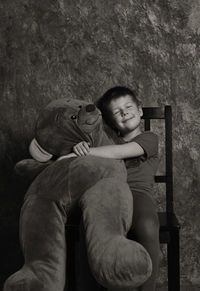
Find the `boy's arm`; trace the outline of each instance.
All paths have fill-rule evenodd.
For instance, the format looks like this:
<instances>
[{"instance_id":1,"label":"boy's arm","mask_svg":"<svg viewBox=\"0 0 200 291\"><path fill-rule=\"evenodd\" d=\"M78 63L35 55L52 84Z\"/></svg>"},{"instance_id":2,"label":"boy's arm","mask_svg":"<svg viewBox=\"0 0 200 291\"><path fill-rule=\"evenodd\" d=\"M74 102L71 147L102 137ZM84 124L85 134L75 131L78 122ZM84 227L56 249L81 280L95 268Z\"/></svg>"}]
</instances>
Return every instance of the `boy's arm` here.
<instances>
[{"instance_id":1,"label":"boy's arm","mask_svg":"<svg viewBox=\"0 0 200 291\"><path fill-rule=\"evenodd\" d=\"M73 151L77 156L90 155L106 158L120 159L124 159L128 158L141 156L144 155L148 158L157 155L158 151L158 136L151 132L146 132L148 133L141 134L135 137L133 141L128 143L116 145L111 145L96 147L89 147L89 143L88 143L84 141L79 143L73 147Z\"/></svg>"},{"instance_id":2,"label":"boy's arm","mask_svg":"<svg viewBox=\"0 0 200 291\"><path fill-rule=\"evenodd\" d=\"M138 143L134 142L130 142L128 143L116 145L112 145L90 148L89 155L91 155L105 158L120 159L124 159L128 158L141 156L144 154L144 150L143 149Z\"/></svg>"},{"instance_id":3,"label":"boy's arm","mask_svg":"<svg viewBox=\"0 0 200 291\"><path fill-rule=\"evenodd\" d=\"M119 159L123 159L132 157L136 157L140 156L144 154L144 150L143 149L139 144L135 142L131 142L123 144L115 145L109 145L97 147L89 147L89 146L86 142L82 142L78 144L73 148L74 153L78 155L78 156L89 155L105 158Z\"/></svg>"}]
</instances>

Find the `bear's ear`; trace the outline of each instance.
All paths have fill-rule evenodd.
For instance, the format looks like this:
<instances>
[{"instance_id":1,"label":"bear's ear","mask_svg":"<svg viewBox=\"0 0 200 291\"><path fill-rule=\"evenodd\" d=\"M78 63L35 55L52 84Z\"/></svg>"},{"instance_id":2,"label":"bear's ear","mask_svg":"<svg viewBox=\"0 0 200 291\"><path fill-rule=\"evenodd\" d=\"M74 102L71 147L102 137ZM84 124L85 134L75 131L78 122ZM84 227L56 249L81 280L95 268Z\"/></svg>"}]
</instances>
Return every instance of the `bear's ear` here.
<instances>
[{"instance_id":1,"label":"bear's ear","mask_svg":"<svg viewBox=\"0 0 200 291\"><path fill-rule=\"evenodd\" d=\"M50 160L53 156L53 155L44 150L38 143L36 139L34 138L31 142L29 148L29 152L32 157L33 159L34 157L34 160L41 162L46 162Z\"/></svg>"}]
</instances>

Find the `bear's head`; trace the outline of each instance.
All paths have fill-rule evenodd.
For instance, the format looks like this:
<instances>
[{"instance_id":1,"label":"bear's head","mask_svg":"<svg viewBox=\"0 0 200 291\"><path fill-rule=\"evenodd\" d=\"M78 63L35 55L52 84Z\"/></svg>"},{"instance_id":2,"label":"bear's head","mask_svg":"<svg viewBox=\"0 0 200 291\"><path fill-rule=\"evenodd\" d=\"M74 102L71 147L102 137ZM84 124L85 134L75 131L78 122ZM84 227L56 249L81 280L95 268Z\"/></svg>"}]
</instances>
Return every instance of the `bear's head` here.
<instances>
[{"instance_id":1,"label":"bear's head","mask_svg":"<svg viewBox=\"0 0 200 291\"><path fill-rule=\"evenodd\" d=\"M51 102L46 108L42 110L39 116L36 124L35 133L35 137L39 145L47 152L57 157L68 154L68 153L72 152L73 146L82 141L86 141L90 143L91 146L98 146L104 144L108 144L112 143L111 139L104 132L102 120L101 113L96 106L85 101L73 99L60 99Z\"/></svg>"},{"instance_id":2,"label":"bear's head","mask_svg":"<svg viewBox=\"0 0 200 291\"><path fill-rule=\"evenodd\" d=\"M35 137L30 146L30 150L31 156L35 159L26 159L17 163L15 168L16 172L22 176L25 176L32 180L36 176L57 158L63 155L66 155L72 152L73 146L82 141L86 141L89 142L91 147L94 147L102 145L113 144L113 140L108 134L109 130L103 123L101 113L97 107L93 104L82 100L64 98L62 99L58 99L51 102L43 109L41 111L37 119L35 127ZM52 159L52 157L56 158Z\"/></svg>"}]
</instances>

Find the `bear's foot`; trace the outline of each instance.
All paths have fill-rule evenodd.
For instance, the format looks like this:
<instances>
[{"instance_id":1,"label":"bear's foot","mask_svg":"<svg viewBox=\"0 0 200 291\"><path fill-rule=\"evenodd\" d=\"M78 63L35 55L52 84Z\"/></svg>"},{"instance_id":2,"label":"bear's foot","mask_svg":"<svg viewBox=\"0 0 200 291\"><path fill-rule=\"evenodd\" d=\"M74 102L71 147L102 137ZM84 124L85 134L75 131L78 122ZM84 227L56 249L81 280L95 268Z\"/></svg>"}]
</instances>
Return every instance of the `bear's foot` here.
<instances>
[{"instance_id":1,"label":"bear's foot","mask_svg":"<svg viewBox=\"0 0 200 291\"><path fill-rule=\"evenodd\" d=\"M91 267L92 272L97 281L102 285L112 290L112 289L116 290L120 289L126 290L130 290L141 285L150 277L152 270L152 263L149 255L142 245L134 241L128 239L122 236L116 236L111 239L99 248L97 254L94 250L89 253L89 263Z\"/></svg>"},{"instance_id":2,"label":"bear's foot","mask_svg":"<svg viewBox=\"0 0 200 291\"><path fill-rule=\"evenodd\" d=\"M132 194L127 184L117 180L116 178L107 178L99 181L92 187L86 191L80 201L83 212L83 223L85 231L86 246L88 255L88 259L91 270L96 280L106 288L116 290L121 289L125 291L132 290L136 287L143 284L151 275L152 267L151 259L144 247L135 241L127 239L126 236L132 224L133 204L133 199Z\"/></svg>"},{"instance_id":3,"label":"bear's foot","mask_svg":"<svg viewBox=\"0 0 200 291\"><path fill-rule=\"evenodd\" d=\"M23 268L12 275L7 279L4 285L3 291L38 291L43 290L43 286L42 282L38 280L38 279L33 272L29 269L25 267L23 267Z\"/></svg>"}]
</instances>

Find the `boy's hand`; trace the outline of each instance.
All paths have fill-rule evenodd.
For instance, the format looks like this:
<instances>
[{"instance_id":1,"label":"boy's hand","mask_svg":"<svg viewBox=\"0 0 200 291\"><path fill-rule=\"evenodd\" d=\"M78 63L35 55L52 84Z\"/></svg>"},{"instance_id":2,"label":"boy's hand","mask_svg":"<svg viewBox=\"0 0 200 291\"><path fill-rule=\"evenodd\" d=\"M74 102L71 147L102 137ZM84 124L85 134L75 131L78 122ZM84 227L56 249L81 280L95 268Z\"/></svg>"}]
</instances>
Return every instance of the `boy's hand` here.
<instances>
[{"instance_id":1,"label":"boy's hand","mask_svg":"<svg viewBox=\"0 0 200 291\"><path fill-rule=\"evenodd\" d=\"M89 154L90 150L89 146L90 144L89 142L83 141L77 144L73 147L73 152L78 156L85 156Z\"/></svg>"}]
</instances>

